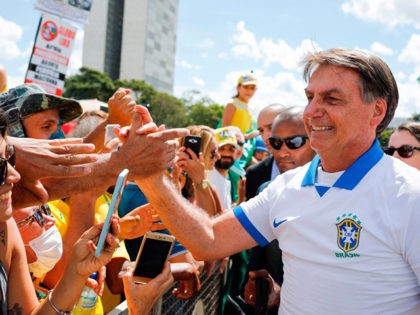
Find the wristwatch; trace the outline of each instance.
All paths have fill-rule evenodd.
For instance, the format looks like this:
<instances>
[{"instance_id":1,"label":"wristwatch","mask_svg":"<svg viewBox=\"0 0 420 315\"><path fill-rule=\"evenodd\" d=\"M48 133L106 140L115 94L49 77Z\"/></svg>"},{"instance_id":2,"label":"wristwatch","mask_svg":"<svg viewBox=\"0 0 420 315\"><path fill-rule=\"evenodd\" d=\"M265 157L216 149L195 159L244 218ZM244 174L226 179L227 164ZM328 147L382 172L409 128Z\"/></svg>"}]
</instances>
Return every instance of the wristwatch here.
<instances>
[{"instance_id":1,"label":"wristwatch","mask_svg":"<svg viewBox=\"0 0 420 315\"><path fill-rule=\"evenodd\" d=\"M196 184L194 184L196 189L204 189L210 186L210 184L208 180L204 179L204 180L201 181L203 182Z\"/></svg>"}]
</instances>

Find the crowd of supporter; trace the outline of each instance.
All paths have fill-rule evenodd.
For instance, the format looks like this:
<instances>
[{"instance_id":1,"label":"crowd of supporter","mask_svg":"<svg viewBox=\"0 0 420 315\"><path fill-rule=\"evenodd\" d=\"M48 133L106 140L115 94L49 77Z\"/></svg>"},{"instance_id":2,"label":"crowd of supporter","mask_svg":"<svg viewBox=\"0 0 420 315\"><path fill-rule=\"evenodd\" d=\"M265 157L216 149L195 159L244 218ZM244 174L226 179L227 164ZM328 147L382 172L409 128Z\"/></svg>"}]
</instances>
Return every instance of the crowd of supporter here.
<instances>
[{"instance_id":1,"label":"crowd of supporter","mask_svg":"<svg viewBox=\"0 0 420 315\"><path fill-rule=\"evenodd\" d=\"M235 250L219 250L216 255L201 255L186 242L175 223L169 220L162 209L166 203L163 183L168 183L175 193L170 200L188 214L188 222L196 222L198 232L216 240L218 231L203 233L201 229L217 227L217 222L227 222L244 209L241 205L255 205L250 200L262 193L258 201L268 197L264 189L274 190L272 183L279 185L283 174L306 165L319 158L311 145L304 119L304 104L271 104L263 108L255 121L247 106L257 89L259 83L253 73L240 75L236 87L237 93L228 103L218 126L195 125L169 129L155 125L146 108L135 103L128 89L119 88L108 101L108 111L84 111L79 101L49 94L36 84L25 84L5 90L0 96L0 248L0 306L3 314L106 314L126 299L130 314L148 314L158 299L176 282L176 287L172 293L180 300L192 299L201 289L200 274L226 273L226 282L218 289L222 292L220 314L248 313L274 314L279 311L283 281L286 275L279 240L275 238L263 246L252 242ZM164 268L158 276L145 283L137 282L132 272L145 234L151 231L169 235L173 230L177 238ZM393 130L386 153L406 162L416 173L420 168L420 151L419 123L408 122ZM106 218L118 174L128 168L128 179L117 210L112 217L104 248L98 257L94 252ZM199 137L199 151L195 152L186 142L189 135ZM105 137L107 126L112 126L115 136L110 142ZM318 186L317 190L321 197L327 192L326 187ZM195 226L186 222L190 235L194 235ZM328 173L321 170L319 177L328 182ZM64 133L69 122L74 126L69 134ZM246 229L250 224L241 222ZM194 206L189 209L184 202Z\"/></svg>"}]
</instances>

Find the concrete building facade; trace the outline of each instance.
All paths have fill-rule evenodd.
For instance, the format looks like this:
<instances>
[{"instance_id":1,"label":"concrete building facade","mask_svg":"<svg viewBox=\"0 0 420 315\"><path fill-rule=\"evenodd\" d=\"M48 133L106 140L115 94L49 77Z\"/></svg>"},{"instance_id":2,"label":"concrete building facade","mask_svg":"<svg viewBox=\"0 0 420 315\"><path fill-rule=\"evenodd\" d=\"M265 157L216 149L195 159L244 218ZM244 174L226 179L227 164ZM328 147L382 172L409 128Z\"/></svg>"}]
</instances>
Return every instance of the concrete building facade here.
<instances>
[{"instance_id":1,"label":"concrete building facade","mask_svg":"<svg viewBox=\"0 0 420 315\"><path fill-rule=\"evenodd\" d=\"M99 0L93 2L89 22L85 27L85 32L83 48L83 66L95 69L106 73L113 79L129 80L133 79L143 80L158 90L172 94L173 88L176 45L176 35L179 0Z\"/></svg>"}]
</instances>

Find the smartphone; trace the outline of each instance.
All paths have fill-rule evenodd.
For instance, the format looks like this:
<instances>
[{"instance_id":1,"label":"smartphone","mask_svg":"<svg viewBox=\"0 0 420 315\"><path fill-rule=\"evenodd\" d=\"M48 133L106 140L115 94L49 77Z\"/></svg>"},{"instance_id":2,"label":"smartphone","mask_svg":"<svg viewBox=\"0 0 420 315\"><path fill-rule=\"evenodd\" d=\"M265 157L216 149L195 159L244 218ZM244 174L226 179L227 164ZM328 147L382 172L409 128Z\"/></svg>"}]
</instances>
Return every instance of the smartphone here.
<instances>
[{"instance_id":1,"label":"smartphone","mask_svg":"<svg viewBox=\"0 0 420 315\"><path fill-rule=\"evenodd\" d=\"M95 256L98 257L101 253L103 249L105 243L106 237L109 231L111 218L114 213L116 213L123 191L127 181L128 169L124 169L118 176L114 190L106 218L100 235L95 253Z\"/></svg>"},{"instance_id":2,"label":"smartphone","mask_svg":"<svg viewBox=\"0 0 420 315\"><path fill-rule=\"evenodd\" d=\"M156 232L148 232L144 235L136 260L133 274L133 278L136 283L146 283L160 274L164 268L165 265L172 250L175 240L174 236Z\"/></svg>"},{"instance_id":3,"label":"smartphone","mask_svg":"<svg viewBox=\"0 0 420 315\"><path fill-rule=\"evenodd\" d=\"M189 135L185 137L184 145L186 148L190 148L199 158L199 155L201 147L201 136L191 135ZM188 152L187 153L188 155ZM191 159L191 156L190 157Z\"/></svg>"}]
</instances>

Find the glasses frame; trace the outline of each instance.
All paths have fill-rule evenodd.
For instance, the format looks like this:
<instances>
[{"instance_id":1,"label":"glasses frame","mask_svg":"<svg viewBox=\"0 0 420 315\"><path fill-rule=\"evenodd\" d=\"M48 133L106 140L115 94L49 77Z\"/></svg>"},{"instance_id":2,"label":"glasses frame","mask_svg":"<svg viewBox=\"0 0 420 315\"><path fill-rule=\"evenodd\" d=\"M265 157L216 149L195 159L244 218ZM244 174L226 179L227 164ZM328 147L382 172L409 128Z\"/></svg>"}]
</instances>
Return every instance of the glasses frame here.
<instances>
[{"instance_id":1,"label":"glasses frame","mask_svg":"<svg viewBox=\"0 0 420 315\"><path fill-rule=\"evenodd\" d=\"M383 151L386 153L386 154L392 156L397 150L398 155L403 158L410 158L414 155L414 151L416 150L420 151L420 147L416 147L412 145L410 145L404 144L406 145L401 145L401 146L397 148L395 147L389 147Z\"/></svg>"},{"instance_id":2,"label":"glasses frame","mask_svg":"<svg viewBox=\"0 0 420 315\"><path fill-rule=\"evenodd\" d=\"M49 204L44 204L35 209L33 213L24 219L16 223L19 228L29 223L31 223L35 221L43 228L44 227L46 223L44 218L43 215L52 216L51 211L48 205Z\"/></svg>"},{"instance_id":3,"label":"glasses frame","mask_svg":"<svg viewBox=\"0 0 420 315\"><path fill-rule=\"evenodd\" d=\"M310 138L306 135L295 135L289 137L283 138L272 136L268 138L270 144L273 149L274 150L279 151L284 143L290 150L295 150L300 148L304 146L306 142L306 140ZM295 146L292 141L296 138L302 138L302 142L301 142L300 146ZM278 147L277 144L273 145L273 142L278 142L276 141L280 141L280 145Z\"/></svg>"},{"instance_id":4,"label":"glasses frame","mask_svg":"<svg viewBox=\"0 0 420 315\"><path fill-rule=\"evenodd\" d=\"M15 150L13 145L7 145L5 154L6 156L5 158L1 157L0 158L0 186L5 184L8 174L8 164L15 168L16 156Z\"/></svg>"}]
</instances>

